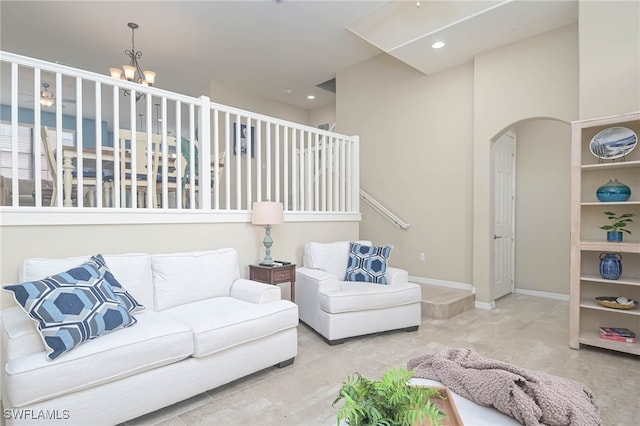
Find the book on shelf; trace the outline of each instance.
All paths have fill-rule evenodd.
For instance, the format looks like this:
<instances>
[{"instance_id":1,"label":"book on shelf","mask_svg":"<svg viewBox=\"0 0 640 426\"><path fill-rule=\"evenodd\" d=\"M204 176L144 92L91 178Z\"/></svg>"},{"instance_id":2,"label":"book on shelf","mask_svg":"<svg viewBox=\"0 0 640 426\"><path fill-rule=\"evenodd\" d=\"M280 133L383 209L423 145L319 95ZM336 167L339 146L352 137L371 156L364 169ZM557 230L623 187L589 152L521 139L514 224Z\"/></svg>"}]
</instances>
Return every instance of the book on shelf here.
<instances>
[{"instance_id":1,"label":"book on shelf","mask_svg":"<svg viewBox=\"0 0 640 426\"><path fill-rule=\"evenodd\" d=\"M625 328L613 327L599 327L600 335L613 336L632 338L636 338L636 334L630 330Z\"/></svg>"},{"instance_id":2,"label":"book on shelf","mask_svg":"<svg viewBox=\"0 0 640 426\"><path fill-rule=\"evenodd\" d=\"M626 343L635 343L637 342L636 338L632 337L628 337L612 335L600 334L600 338L610 340L618 341Z\"/></svg>"}]
</instances>

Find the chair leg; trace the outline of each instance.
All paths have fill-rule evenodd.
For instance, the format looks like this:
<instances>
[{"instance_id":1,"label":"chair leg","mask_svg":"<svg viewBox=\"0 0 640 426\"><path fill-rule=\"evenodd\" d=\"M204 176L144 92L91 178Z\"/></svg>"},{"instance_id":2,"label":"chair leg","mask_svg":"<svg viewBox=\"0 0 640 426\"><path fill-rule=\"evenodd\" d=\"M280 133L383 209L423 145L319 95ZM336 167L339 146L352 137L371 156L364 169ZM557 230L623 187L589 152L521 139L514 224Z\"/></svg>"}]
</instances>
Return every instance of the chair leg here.
<instances>
[{"instance_id":1,"label":"chair leg","mask_svg":"<svg viewBox=\"0 0 640 426\"><path fill-rule=\"evenodd\" d=\"M279 363L275 365L275 366L279 368L283 368L293 364L295 358L291 358L291 359L286 360Z\"/></svg>"},{"instance_id":2,"label":"chair leg","mask_svg":"<svg viewBox=\"0 0 640 426\"><path fill-rule=\"evenodd\" d=\"M137 192L137 208L141 208L145 206L145 191L143 190L138 189Z\"/></svg>"},{"instance_id":3,"label":"chair leg","mask_svg":"<svg viewBox=\"0 0 640 426\"><path fill-rule=\"evenodd\" d=\"M51 199L50 200L50 206L52 207L57 206L57 189L54 181Z\"/></svg>"},{"instance_id":4,"label":"chair leg","mask_svg":"<svg viewBox=\"0 0 640 426\"><path fill-rule=\"evenodd\" d=\"M89 206L91 207L95 207L95 187L93 186L91 186L88 191L88 196Z\"/></svg>"},{"instance_id":5,"label":"chair leg","mask_svg":"<svg viewBox=\"0 0 640 426\"><path fill-rule=\"evenodd\" d=\"M330 340L324 337L322 338L326 341L325 342L331 346L342 344L348 339L345 339L347 338Z\"/></svg>"},{"instance_id":6,"label":"chair leg","mask_svg":"<svg viewBox=\"0 0 640 426\"><path fill-rule=\"evenodd\" d=\"M103 207L112 207L111 199L112 193L111 195L112 185L110 182L103 182Z\"/></svg>"}]
</instances>

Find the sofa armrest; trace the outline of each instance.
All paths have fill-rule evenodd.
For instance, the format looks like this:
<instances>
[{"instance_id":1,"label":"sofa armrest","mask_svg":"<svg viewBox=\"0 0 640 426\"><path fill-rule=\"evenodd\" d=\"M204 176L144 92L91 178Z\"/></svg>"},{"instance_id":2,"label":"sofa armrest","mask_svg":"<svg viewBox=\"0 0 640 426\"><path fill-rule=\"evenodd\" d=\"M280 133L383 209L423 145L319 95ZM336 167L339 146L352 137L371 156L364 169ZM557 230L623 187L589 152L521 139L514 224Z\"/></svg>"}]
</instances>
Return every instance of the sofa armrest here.
<instances>
[{"instance_id":1,"label":"sofa armrest","mask_svg":"<svg viewBox=\"0 0 640 426\"><path fill-rule=\"evenodd\" d=\"M402 269L391 267L387 267L386 275L387 277L387 285L391 285L399 283L408 283L408 271Z\"/></svg>"},{"instance_id":2,"label":"sofa armrest","mask_svg":"<svg viewBox=\"0 0 640 426\"><path fill-rule=\"evenodd\" d=\"M238 279L231 285L230 296L247 302L258 304L266 303L281 300L281 291L280 287L273 285L258 282L246 279Z\"/></svg>"},{"instance_id":3,"label":"sofa armrest","mask_svg":"<svg viewBox=\"0 0 640 426\"><path fill-rule=\"evenodd\" d=\"M1 351L0 358L5 363L24 356L45 351L44 344L34 321L18 305L2 310L2 320L0 330L0 347Z\"/></svg>"},{"instance_id":4,"label":"sofa armrest","mask_svg":"<svg viewBox=\"0 0 640 426\"><path fill-rule=\"evenodd\" d=\"M317 291L323 293L341 289L340 288L340 281L335 275L321 270L303 267L301 267L296 269L296 279L298 287L307 285L313 288L317 288Z\"/></svg>"}]
</instances>

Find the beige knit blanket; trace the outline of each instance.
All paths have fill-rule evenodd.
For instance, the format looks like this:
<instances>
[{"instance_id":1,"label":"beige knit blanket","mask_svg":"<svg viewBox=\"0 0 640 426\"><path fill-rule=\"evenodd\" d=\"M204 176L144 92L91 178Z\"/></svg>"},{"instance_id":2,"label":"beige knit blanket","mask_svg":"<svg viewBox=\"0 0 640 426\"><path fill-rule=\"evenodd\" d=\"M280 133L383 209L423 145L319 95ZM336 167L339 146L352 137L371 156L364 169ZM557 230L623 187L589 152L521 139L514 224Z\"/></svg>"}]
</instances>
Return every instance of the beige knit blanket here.
<instances>
[{"instance_id":1,"label":"beige knit blanket","mask_svg":"<svg viewBox=\"0 0 640 426\"><path fill-rule=\"evenodd\" d=\"M407 368L415 371L414 377L439 381L456 393L480 405L492 407L526 425L577 425L581 426L602 425L602 420L592 392L579 382L538 371L525 369L496 360L484 358L471 348L448 348L435 353L417 357L408 361Z\"/></svg>"}]
</instances>

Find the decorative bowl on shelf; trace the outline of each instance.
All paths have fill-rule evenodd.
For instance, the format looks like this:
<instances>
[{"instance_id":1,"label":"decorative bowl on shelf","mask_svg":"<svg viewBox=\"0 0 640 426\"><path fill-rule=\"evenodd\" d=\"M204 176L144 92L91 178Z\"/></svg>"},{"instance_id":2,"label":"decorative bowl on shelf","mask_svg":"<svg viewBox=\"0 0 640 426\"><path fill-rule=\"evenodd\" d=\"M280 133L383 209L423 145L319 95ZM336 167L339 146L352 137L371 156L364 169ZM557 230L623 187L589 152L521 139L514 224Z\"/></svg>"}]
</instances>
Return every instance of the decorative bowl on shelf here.
<instances>
[{"instance_id":1,"label":"decorative bowl on shelf","mask_svg":"<svg viewBox=\"0 0 640 426\"><path fill-rule=\"evenodd\" d=\"M638 140L636 133L632 130L624 127L611 127L601 131L593 137L589 145L590 150L593 155L604 160L611 160L623 157L628 154L636 147Z\"/></svg>"},{"instance_id":2,"label":"decorative bowl on shelf","mask_svg":"<svg viewBox=\"0 0 640 426\"><path fill-rule=\"evenodd\" d=\"M609 308L618 309L631 309L638 305L638 301L625 298L627 297L618 297L600 296L595 298L597 302L601 305Z\"/></svg>"}]
</instances>

